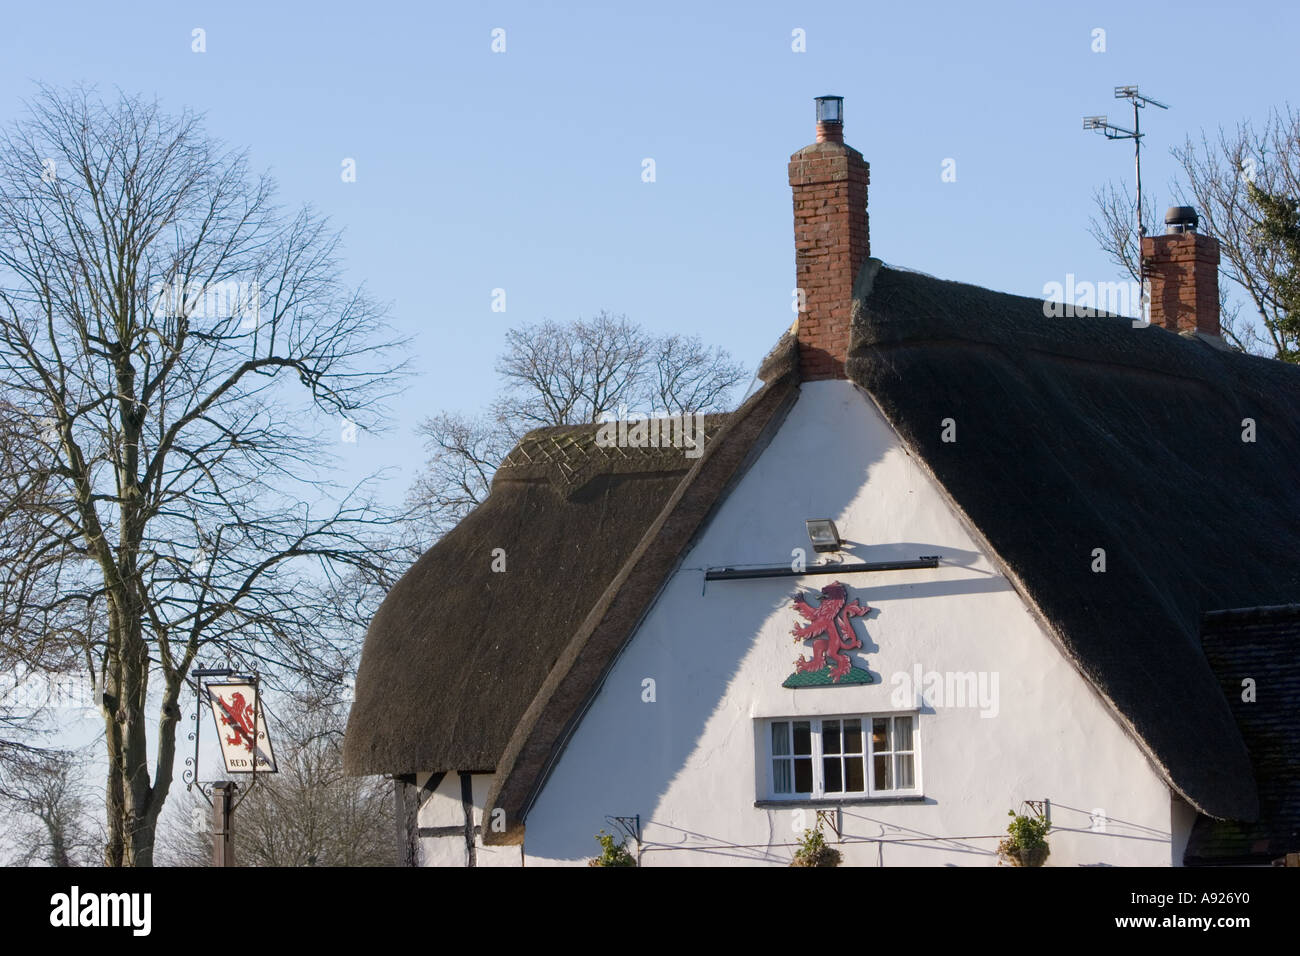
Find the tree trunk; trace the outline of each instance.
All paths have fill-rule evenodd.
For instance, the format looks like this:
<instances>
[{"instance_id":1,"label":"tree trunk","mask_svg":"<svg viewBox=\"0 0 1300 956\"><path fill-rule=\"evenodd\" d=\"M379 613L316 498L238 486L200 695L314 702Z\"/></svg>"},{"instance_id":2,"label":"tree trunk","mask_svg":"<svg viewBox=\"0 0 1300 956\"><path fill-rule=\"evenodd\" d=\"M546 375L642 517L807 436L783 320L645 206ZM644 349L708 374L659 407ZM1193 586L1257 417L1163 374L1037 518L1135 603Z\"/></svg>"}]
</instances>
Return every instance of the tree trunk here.
<instances>
[{"instance_id":1,"label":"tree trunk","mask_svg":"<svg viewBox=\"0 0 1300 956\"><path fill-rule=\"evenodd\" d=\"M151 866L156 817L149 768L148 742L146 734L145 707L148 689L148 662L147 651L139 631L140 626L138 618L132 621L132 635L127 646L131 650L126 662L129 709L126 715L123 782L126 800L125 830L127 838L125 866Z\"/></svg>"},{"instance_id":2,"label":"tree trunk","mask_svg":"<svg viewBox=\"0 0 1300 956\"><path fill-rule=\"evenodd\" d=\"M145 715L149 680L149 657L139 613L110 614L110 646L119 649L114 676L109 686L121 696L106 693L103 705L109 763L107 802L109 835L105 853L105 866L152 867L157 819L167 787L157 793L151 784ZM169 681L159 728L158 778L170 783L174 753L179 685ZM129 600L116 602L119 607Z\"/></svg>"},{"instance_id":3,"label":"tree trunk","mask_svg":"<svg viewBox=\"0 0 1300 956\"><path fill-rule=\"evenodd\" d=\"M106 695L102 705L105 721L105 733L108 762L106 797L107 838L103 864L108 867L119 867L124 864L125 846L125 828L126 804L123 786L120 727L117 720L117 700Z\"/></svg>"},{"instance_id":4,"label":"tree trunk","mask_svg":"<svg viewBox=\"0 0 1300 956\"><path fill-rule=\"evenodd\" d=\"M57 867L68 867L72 865L66 843L66 836L61 823L57 821L47 821L47 827L51 840L51 865Z\"/></svg>"}]
</instances>

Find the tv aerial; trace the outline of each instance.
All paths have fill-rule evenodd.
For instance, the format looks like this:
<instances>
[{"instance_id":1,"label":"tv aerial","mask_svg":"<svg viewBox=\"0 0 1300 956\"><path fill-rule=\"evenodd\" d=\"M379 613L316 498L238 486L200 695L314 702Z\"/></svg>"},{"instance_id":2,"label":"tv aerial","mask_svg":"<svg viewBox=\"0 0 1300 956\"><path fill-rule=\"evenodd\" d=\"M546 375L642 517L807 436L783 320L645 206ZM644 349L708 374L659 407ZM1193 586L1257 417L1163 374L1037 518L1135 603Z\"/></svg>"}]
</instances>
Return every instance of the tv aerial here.
<instances>
[{"instance_id":1,"label":"tv aerial","mask_svg":"<svg viewBox=\"0 0 1300 956\"><path fill-rule=\"evenodd\" d=\"M1169 109L1167 105L1140 93L1137 85L1115 86L1114 93L1115 99L1128 99L1132 105L1133 113L1133 128L1129 129L1110 123L1105 115L1084 116L1083 121L1083 130L1096 130L1102 132L1109 140L1134 140L1135 147L1136 200L1140 259L1140 241L1147 234L1142 218L1141 149L1143 134L1140 129L1140 111L1148 105L1162 109Z\"/></svg>"}]
</instances>

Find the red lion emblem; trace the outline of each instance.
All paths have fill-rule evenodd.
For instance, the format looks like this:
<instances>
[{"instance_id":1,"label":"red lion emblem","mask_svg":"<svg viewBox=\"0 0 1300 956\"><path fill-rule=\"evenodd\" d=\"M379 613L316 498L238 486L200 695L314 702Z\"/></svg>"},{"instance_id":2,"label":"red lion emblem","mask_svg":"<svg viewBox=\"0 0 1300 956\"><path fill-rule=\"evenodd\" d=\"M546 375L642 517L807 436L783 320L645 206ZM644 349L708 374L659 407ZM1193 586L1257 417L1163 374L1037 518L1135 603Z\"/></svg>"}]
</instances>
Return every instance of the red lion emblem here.
<instances>
[{"instance_id":1,"label":"red lion emblem","mask_svg":"<svg viewBox=\"0 0 1300 956\"><path fill-rule=\"evenodd\" d=\"M816 607L810 606L802 594L796 594L792 607L809 621L806 625L795 625L791 632L797 643L813 639L813 655L810 660L801 655L795 662L796 672L817 672L827 666L827 657L834 665L829 675L836 684L852 667L848 654L842 652L863 647L862 642L854 633L851 623L851 617L867 615L872 609L859 603L857 599L847 603L847 588L837 580L820 590L821 604Z\"/></svg>"},{"instance_id":2,"label":"red lion emblem","mask_svg":"<svg viewBox=\"0 0 1300 956\"><path fill-rule=\"evenodd\" d=\"M229 704L218 695L217 699L224 714L221 718L221 723L232 727L235 735L226 737L227 744L234 746L242 745L251 753L255 747L253 743L255 735L253 707L249 706L241 693L235 691Z\"/></svg>"}]
</instances>

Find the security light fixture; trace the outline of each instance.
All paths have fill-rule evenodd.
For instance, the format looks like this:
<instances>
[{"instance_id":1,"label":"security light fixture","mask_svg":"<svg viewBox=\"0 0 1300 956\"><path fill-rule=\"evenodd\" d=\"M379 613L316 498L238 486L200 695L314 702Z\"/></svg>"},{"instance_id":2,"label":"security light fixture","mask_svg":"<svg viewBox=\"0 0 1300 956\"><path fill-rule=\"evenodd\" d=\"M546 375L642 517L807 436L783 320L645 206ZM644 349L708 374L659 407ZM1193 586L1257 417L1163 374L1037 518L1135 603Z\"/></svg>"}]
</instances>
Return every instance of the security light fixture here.
<instances>
[{"instance_id":1,"label":"security light fixture","mask_svg":"<svg viewBox=\"0 0 1300 956\"><path fill-rule=\"evenodd\" d=\"M816 97L816 119L819 124L843 124L843 97L831 95Z\"/></svg>"},{"instance_id":2,"label":"security light fixture","mask_svg":"<svg viewBox=\"0 0 1300 956\"><path fill-rule=\"evenodd\" d=\"M829 519L807 519L805 523L807 532L815 552L821 553L841 551L842 542L834 522Z\"/></svg>"}]
</instances>

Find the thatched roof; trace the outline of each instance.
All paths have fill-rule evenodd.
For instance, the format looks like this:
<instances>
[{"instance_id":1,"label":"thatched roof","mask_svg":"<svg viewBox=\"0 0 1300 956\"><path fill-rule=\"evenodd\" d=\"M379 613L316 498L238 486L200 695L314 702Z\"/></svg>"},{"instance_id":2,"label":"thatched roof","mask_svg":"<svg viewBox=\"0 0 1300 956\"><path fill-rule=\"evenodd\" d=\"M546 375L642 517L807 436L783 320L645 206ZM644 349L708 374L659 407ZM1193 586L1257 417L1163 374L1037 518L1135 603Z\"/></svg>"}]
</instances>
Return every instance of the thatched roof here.
<instances>
[{"instance_id":1,"label":"thatched roof","mask_svg":"<svg viewBox=\"0 0 1300 956\"><path fill-rule=\"evenodd\" d=\"M504 750L540 689L565 656L588 616L609 601L612 581L625 579L628 562L658 536L665 508L688 476L715 456L726 434L772 391L772 382L736 414L706 416L703 455L688 458L685 448L599 447L596 425L544 428L529 433L496 471L489 498L418 560L388 594L368 629L345 741L345 769L354 774L465 770L489 772L499 767ZM788 363L767 364L767 374L793 390ZM493 550L505 550L506 572L492 572Z\"/></svg>"},{"instance_id":2,"label":"thatched roof","mask_svg":"<svg viewBox=\"0 0 1300 956\"><path fill-rule=\"evenodd\" d=\"M1064 651L1115 709L1176 791L1208 816L1253 819L1258 809L1247 749L1199 647L1199 617L1210 610L1292 602L1300 597L1300 516L1293 502L1300 471L1300 368L1215 347L1156 327L1138 328L1124 318L1045 318L1043 302L881 267L858 305L848 370L977 528ZM940 420L957 420L957 442L942 442ZM1092 552L1105 548L1106 572L1092 572ZM1246 418L1255 420L1255 442L1242 441Z\"/></svg>"},{"instance_id":3,"label":"thatched roof","mask_svg":"<svg viewBox=\"0 0 1300 956\"><path fill-rule=\"evenodd\" d=\"M1300 370L1117 318L1045 318L1043 302L888 268L871 259L855 289L854 340L848 370L975 529L1057 643L1113 708L1176 792L1212 817L1254 819L1258 805L1249 758L1231 713L1199 647L1200 614L1221 608L1290 603L1300 597L1300 519L1290 504L1300 471ZM604 676L685 550L781 421L798 388L789 333L765 363L764 387L728 418L697 461L678 459L614 474L612 462L574 450L564 463L517 463L499 473L488 501L421 559L388 597L368 632L346 748L347 767L353 773L469 769L497 772L488 805L506 810L508 833L486 835L489 842L517 842L527 810ZM488 568L494 546L508 550L510 573L495 576ZM586 443L582 428L529 437ZM957 442L940 441L944 418L956 419ZM1242 419L1255 419L1256 442L1242 443ZM1091 571L1096 547L1106 549L1106 573ZM587 485L567 485L569 469Z\"/></svg>"},{"instance_id":4,"label":"thatched roof","mask_svg":"<svg viewBox=\"0 0 1300 956\"><path fill-rule=\"evenodd\" d=\"M1206 615L1203 630L1204 651L1242 732L1258 782L1260 806L1259 820L1252 822L1214 820L1203 815L1197 818L1183 858L1186 865L1223 865L1268 864L1288 854L1300 852L1300 690L1300 604L1213 612Z\"/></svg>"}]
</instances>

